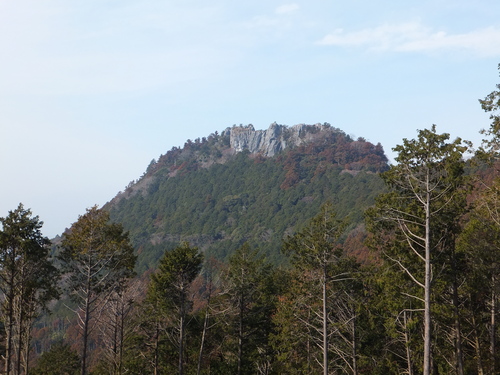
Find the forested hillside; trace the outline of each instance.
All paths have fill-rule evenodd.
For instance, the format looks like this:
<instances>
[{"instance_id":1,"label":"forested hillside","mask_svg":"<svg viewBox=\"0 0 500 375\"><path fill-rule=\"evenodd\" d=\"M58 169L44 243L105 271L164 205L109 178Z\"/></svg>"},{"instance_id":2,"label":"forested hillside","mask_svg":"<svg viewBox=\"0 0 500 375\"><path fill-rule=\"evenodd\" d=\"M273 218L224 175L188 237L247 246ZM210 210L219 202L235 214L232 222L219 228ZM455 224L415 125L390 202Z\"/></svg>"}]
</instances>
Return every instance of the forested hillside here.
<instances>
[{"instance_id":1,"label":"forested hillside","mask_svg":"<svg viewBox=\"0 0 500 375\"><path fill-rule=\"evenodd\" d=\"M1 220L0 246L3 256L0 282L4 295L3 314L4 330L1 368L8 374L88 374L332 374L496 374L500 366L498 338L500 239L500 183L498 176L499 117L494 114L489 143L468 159L469 143L432 128L417 131L417 136L395 147L395 164L389 166L381 146L351 137L327 124L287 128L274 124L266 131L257 132L250 126L235 127L171 150L152 163L140 179L131 183L103 208L92 207L49 249L49 241L40 233L41 223L21 206ZM500 106L487 98L482 103L484 109L496 113ZM47 307L53 314L40 314Z\"/></svg>"},{"instance_id":2,"label":"forested hillside","mask_svg":"<svg viewBox=\"0 0 500 375\"><path fill-rule=\"evenodd\" d=\"M245 242L260 249L276 265L284 259L279 249L286 234L291 234L319 211L319 206L328 201L335 203L339 216L348 218L350 229L354 228L362 222L364 210L374 202L374 197L384 189L378 173L388 168L387 159L380 144L374 145L361 138L355 140L340 130L327 125L301 125L290 128L273 124L267 132L260 133L251 126L229 128L220 135L216 133L204 138L186 142L183 148L174 148L151 163L146 172L139 180L131 184L105 207L110 211L112 220L123 224L139 254L138 267L141 272L154 265L166 249L174 247L181 241L187 241L203 250L207 257L213 256L223 261Z\"/></svg>"}]
</instances>

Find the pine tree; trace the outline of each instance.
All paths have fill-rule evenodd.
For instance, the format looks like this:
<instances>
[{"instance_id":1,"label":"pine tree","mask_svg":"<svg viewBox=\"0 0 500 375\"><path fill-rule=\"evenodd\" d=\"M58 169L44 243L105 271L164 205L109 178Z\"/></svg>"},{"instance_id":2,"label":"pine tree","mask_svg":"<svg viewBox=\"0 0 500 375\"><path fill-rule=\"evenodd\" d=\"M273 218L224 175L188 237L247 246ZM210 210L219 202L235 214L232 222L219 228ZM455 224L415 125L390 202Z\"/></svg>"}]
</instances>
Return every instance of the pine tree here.
<instances>
[{"instance_id":1,"label":"pine tree","mask_svg":"<svg viewBox=\"0 0 500 375\"><path fill-rule=\"evenodd\" d=\"M222 318L229 323L229 342L236 342L231 347L236 359L235 374L252 374L258 372L258 367L269 368L270 363L268 359L269 353L268 337L270 330L271 319L270 315L274 305L270 297L273 293L273 287L271 279L272 268L258 252L245 243L233 253L229 259L227 270L223 277L222 287L223 291L222 298L225 298L226 314Z\"/></svg>"},{"instance_id":2,"label":"pine tree","mask_svg":"<svg viewBox=\"0 0 500 375\"><path fill-rule=\"evenodd\" d=\"M148 291L148 297L152 304L157 307L160 313L169 320L175 322L174 327L177 333L175 340L174 340L178 350L178 371L179 375L184 375L185 349L185 338L187 319L189 313L192 307L192 297L190 294L190 288L191 284L201 271L203 260L203 256L196 247L190 247L188 243L184 242L174 249L166 252L160 261L157 272L151 276L151 280L150 287Z\"/></svg>"},{"instance_id":3,"label":"pine tree","mask_svg":"<svg viewBox=\"0 0 500 375\"><path fill-rule=\"evenodd\" d=\"M462 155L466 148L459 138L449 144L449 134L437 134L435 126L428 130L419 130L417 139L410 140L404 139L402 144L393 149L399 154L395 159L397 164L381 175L391 191L378 197L376 206L369 211L371 231L380 237L388 233L393 234L393 241L380 243L386 259L394 263L420 288L420 292L411 296L417 301L423 302L424 322L423 375L431 374L432 355L431 350L432 336L431 295L435 281L433 268L437 255L444 250L443 243L453 243L452 237L456 235L457 222L462 212L456 205L463 197L463 163Z\"/></svg>"},{"instance_id":4,"label":"pine tree","mask_svg":"<svg viewBox=\"0 0 500 375\"><path fill-rule=\"evenodd\" d=\"M496 90L493 91L484 98L479 100L481 106L484 111L490 113L490 117L491 121L490 128L486 130L482 130L481 133L491 138L484 140L484 143L487 148L487 152L491 154L498 153L500 148L500 84L496 84ZM500 63L498 66L500 72Z\"/></svg>"},{"instance_id":5,"label":"pine tree","mask_svg":"<svg viewBox=\"0 0 500 375\"><path fill-rule=\"evenodd\" d=\"M68 232L63 235L62 248L59 258L62 263L62 267L68 276L66 280L66 289L77 305L75 311L82 334L81 374L85 375L87 371L88 350L90 334L94 326L92 320L99 309L105 308L103 302L110 293L126 279L133 276L136 258L129 240L128 233L123 231L122 225L109 222L109 213L95 206L91 208L74 223Z\"/></svg>"},{"instance_id":6,"label":"pine tree","mask_svg":"<svg viewBox=\"0 0 500 375\"><path fill-rule=\"evenodd\" d=\"M56 286L59 276L49 257L49 246L50 242L41 232L42 223L37 216L33 217L29 209L25 209L20 203L17 209L9 212L8 216L0 219L2 227L0 234L0 291L2 295L2 310L5 333L5 355L4 374L21 373L21 368L27 371L31 327L34 320L50 300L58 297L58 291Z\"/></svg>"},{"instance_id":7,"label":"pine tree","mask_svg":"<svg viewBox=\"0 0 500 375\"><path fill-rule=\"evenodd\" d=\"M285 253L290 256L292 265L298 270L302 280L301 292L295 297L303 301L297 305L297 312L303 316L295 316L307 326L306 328L312 337L307 340L321 349L322 374L329 375L331 345L330 340L332 333L333 296L342 290L339 284L352 279L352 269L346 265L351 262L345 255L341 247L340 238L344 234L347 224L346 220L341 220L336 217L336 213L331 203L323 205L319 214L311 220L307 226L285 241L283 248ZM355 356L350 358L354 360L355 364Z\"/></svg>"},{"instance_id":8,"label":"pine tree","mask_svg":"<svg viewBox=\"0 0 500 375\"><path fill-rule=\"evenodd\" d=\"M80 367L80 359L77 353L71 349L69 345L57 343L51 347L49 351L43 353L30 373L34 375L77 375Z\"/></svg>"}]
</instances>

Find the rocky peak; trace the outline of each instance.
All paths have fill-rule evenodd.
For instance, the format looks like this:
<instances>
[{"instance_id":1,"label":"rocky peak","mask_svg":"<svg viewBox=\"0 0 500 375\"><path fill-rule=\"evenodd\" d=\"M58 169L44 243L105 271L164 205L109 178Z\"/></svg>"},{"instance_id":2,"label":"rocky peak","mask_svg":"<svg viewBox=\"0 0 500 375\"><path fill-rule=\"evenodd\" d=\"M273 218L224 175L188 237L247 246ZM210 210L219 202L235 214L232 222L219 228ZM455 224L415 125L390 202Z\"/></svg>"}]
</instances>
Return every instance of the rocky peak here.
<instances>
[{"instance_id":1,"label":"rocky peak","mask_svg":"<svg viewBox=\"0 0 500 375\"><path fill-rule=\"evenodd\" d=\"M272 157L286 148L297 146L314 138L322 131L334 131L335 129L328 124L321 125L321 124L310 125L300 124L289 127L275 123L272 123L267 130L255 130L253 125L241 126L235 126L226 129L224 133L229 134L230 138L230 147L237 152L247 150L251 153L258 153L268 157Z\"/></svg>"}]
</instances>

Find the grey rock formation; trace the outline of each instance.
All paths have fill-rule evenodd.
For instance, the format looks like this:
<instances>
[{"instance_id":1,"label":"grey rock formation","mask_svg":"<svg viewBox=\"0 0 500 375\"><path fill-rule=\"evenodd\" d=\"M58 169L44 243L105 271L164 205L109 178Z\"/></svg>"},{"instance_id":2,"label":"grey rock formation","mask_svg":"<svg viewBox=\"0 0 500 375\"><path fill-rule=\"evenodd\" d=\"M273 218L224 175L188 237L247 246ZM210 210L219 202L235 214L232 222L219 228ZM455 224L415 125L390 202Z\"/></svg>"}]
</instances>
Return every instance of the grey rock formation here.
<instances>
[{"instance_id":1,"label":"grey rock formation","mask_svg":"<svg viewBox=\"0 0 500 375\"><path fill-rule=\"evenodd\" d=\"M323 125L319 124L311 125L300 124L290 127L274 123L266 130L255 130L253 125L241 126L234 126L225 130L224 134L230 133L230 146L237 152L247 150L251 153L259 153L267 157L272 157L288 147L294 147L310 140L326 129L330 131L335 130L328 125Z\"/></svg>"}]
</instances>

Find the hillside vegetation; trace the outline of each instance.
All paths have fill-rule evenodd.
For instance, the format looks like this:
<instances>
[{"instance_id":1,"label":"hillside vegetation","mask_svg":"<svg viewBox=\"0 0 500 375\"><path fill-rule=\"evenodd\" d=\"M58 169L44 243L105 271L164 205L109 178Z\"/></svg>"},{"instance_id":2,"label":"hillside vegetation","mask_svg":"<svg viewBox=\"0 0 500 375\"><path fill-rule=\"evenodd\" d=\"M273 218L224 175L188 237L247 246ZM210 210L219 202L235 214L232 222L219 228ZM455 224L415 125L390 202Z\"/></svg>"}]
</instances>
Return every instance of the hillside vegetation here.
<instances>
[{"instance_id":1,"label":"hillside vegetation","mask_svg":"<svg viewBox=\"0 0 500 375\"><path fill-rule=\"evenodd\" d=\"M155 265L165 250L185 241L200 248L208 255L224 260L245 242L260 249L275 264L283 261L280 249L284 236L292 233L318 212L321 205L327 201L334 202L340 217L348 217L351 230L362 222L363 210L374 203L374 199L384 188L378 173L389 168L382 147L359 138L355 140L339 129L324 125L301 126L299 137L284 126L280 132L281 138L272 138L264 148L285 138L288 146L270 158L262 152L252 152L251 146L238 152L234 149L256 133L251 126L229 128L220 135L216 133L204 138L186 142L183 148L174 148L151 163L143 176L120 193L106 206L113 221L120 222L129 233L138 253L138 268L141 272Z\"/></svg>"},{"instance_id":2,"label":"hillside vegetation","mask_svg":"<svg viewBox=\"0 0 500 375\"><path fill-rule=\"evenodd\" d=\"M471 143L437 131L437 126L417 131L416 138L405 138L393 150L395 164L388 166L382 147L360 138L356 140L328 124L286 126L273 124L265 131L256 131L252 125L236 126L173 149L152 162L144 174L102 208L91 207L52 245L41 233L42 222L21 204L0 221L1 358L0 372L10 375L33 374L97 374L345 374L360 375L413 374L499 374L500 365L499 337L500 275L500 91L495 90L479 103L491 115L492 125L483 134L488 138L470 159Z\"/></svg>"}]
</instances>

